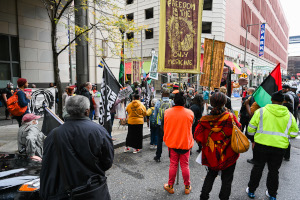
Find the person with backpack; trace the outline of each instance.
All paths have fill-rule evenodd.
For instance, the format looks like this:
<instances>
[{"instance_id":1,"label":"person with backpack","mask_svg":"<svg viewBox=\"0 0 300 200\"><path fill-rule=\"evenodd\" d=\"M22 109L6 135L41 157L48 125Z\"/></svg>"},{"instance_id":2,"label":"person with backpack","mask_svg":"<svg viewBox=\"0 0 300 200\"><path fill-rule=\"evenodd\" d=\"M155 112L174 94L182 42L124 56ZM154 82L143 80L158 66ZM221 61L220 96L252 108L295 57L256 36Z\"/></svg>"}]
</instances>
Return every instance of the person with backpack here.
<instances>
[{"instance_id":1,"label":"person with backpack","mask_svg":"<svg viewBox=\"0 0 300 200\"><path fill-rule=\"evenodd\" d=\"M150 126L150 149L157 149L157 140L158 134L157 121L154 114L155 107L154 107L157 101L157 99L152 99L151 102L151 106L147 111L147 116L149 116Z\"/></svg>"},{"instance_id":2,"label":"person with backpack","mask_svg":"<svg viewBox=\"0 0 300 200\"><path fill-rule=\"evenodd\" d=\"M164 114L164 137L163 139L169 151L170 162L169 173L169 179L168 183L164 185L164 189L171 194L174 194L174 190L173 185L174 185L179 162L181 169L185 187L185 194L190 194L192 187L191 187L189 166L190 150L193 147L194 143L192 132L192 127L194 119L194 113L189 109L184 108L185 102L186 100L183 92L178 92L175 96L174 100L175 106L171 108L166 110Z\"/></svg>"},{"instance_id":3,"label":"person with backpack","mask_svg":"<svg viewBox=\"0 0 300 200\"><path fill-rule=\"evenodd\" d=\"M157 148L156 155L154 158L154 159L156 162L160 162L160 160L162 152L162 147L164 132L164 115L165 111L173 106L173 102L170 98L169 100L170 92L170 90L166 88L162 90L162 98L159 102L158 100L155 105L154 118L157 119L158 131L158 135Z\"/></svg>"},{"instance_id":4,"label":"person with backpack","mask_svg":"<svg viewBox=\"0 0 300 200\"><path fill-rule=\"evenodd\" d=\"M24 78L20 78L17 80L18 88L15 92L12 97L8 99L7 104L8 109L10 113L14 116L14 117L18 122L20 128L22 124L22 119L25 114L29 113L28 105L31 99L31 95L27 94L24 93L25 88L28 88L28 81Z\"/></svg>"},{"instance_id":5,"label":"person with backpack","mask_svg":"<svg viewBox=\"0 0 300 200\"><path fill-rule=\"evenodd\" d=\"M1 100L3 104L5 107L5 112L6 120L9 120L9 114L10 114L7 108L7 101L12 95L13 84L10 81L7 85L7 87L2 89L1 92Z\"/></svg>"},{"instance_id":6,"label":"person with backpack","mask_svg":"<svg viewBox=\"0 0 300 200\"><path fill-rule=\"evenodd\" d=\"M220 92L215 92L211 97L210 101L213 108L210 113L210 114L202 117L195 131L194 138L197 142L201 142L202 146L202 164L208 166L208 171L202 187L201 195L200 196L200 200L209 200L209 193L211 192L214 181L220 170L221 172L221 179L222 183L221 190L218 197L222 200L228 200L230 196L231 192L231 188L237 159L239 158L239 154L234 152L231 146L231 139L233 128L233 120L240 129L240 125L241 126L234 114L227 111L224 106L226 103L226 96Z\"/></svg>"}]
</instances>

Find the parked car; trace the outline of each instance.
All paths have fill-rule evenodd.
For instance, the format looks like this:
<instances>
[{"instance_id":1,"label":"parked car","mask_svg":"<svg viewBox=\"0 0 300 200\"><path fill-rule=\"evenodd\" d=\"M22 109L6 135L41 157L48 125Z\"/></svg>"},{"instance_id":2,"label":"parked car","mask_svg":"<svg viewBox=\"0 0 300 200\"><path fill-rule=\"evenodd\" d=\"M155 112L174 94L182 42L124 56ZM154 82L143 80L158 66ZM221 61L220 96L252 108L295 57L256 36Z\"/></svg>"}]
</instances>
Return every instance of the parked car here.
<instances>
[{"instance_id":1,"label":"parked car","mask_svg":"<svg viewBox=\"0 0 300 200\"><path fill-rule=\"evenodd\" d=\"M40 184L40 178L41 163L39 162L33 161L25 157L18 154L0 153L0 200L40 200L39 194Z\"/></svg>"}]
</instances>

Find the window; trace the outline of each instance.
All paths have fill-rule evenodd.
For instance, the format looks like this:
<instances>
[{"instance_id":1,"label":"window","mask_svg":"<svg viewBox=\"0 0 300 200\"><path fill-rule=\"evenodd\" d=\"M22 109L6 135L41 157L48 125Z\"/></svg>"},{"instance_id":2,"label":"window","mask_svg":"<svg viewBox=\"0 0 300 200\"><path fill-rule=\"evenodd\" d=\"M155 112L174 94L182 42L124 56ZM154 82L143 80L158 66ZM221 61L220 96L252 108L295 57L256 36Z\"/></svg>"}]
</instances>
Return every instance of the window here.
<instances>
[{"instance_id":1,"label":"window","mask_svg":"<svg viewBox=\"0 0 300 200\"><path fill-rule=\"evenodd\" d=\"M203 9L204 10L212 10L212 5L213 1L212 3L213 0L204 0Z\"/></svg>"},{"instance_id":2,"label":"window","mask_svg":"<svg viewBox=\"0 0 300 200\"><path fill-rule=\"evenodd\" d=\"M154 36L153 32L153 28L149 28L151 29L146 29L145 31L145 35L146 39L153 39L153 34Z\"/></svg>"},{"instance_id":3,"label":"window","mask_svg":"<svg viewBox=\"0 0 300 200\"><path fill-rule=\"evenodd\" d=\"M153 8L148 8L150 9L146 9L145 12L145 19L149 19L153 18L153 11L154 13Z\"/></svg>"},{"instance_id":4,"label":"window","mask_svg":"<svg viewBox=\"0 0 300 200\"><path fill-rule=\"evenodd\" d=\"M127 17L128 22L129 21L133 21L134 19L134 13L131 13L126 15Z\"/></svg>"},{"instance_id":5,"label":"window","mask_svg":"<svg viewBox=\"0 0 300 200\"><path fill-rule=\"evenodd\" d=\"M0 83L0 87L6 87L7 82L11 81L15 86L16 84L16 79L20 77L21 73L20 74L19 55L19 41L18 37L14 36L6 35L0 35Z\"/></svg>"},{"instance_id":6,"label":"window","mask_svg":"<svg viewBox=\"0 0 300 200\"><path fill-rule=\"evenodd\" d=\"M132 3L135 1L131 0L126 0L126 5L134 4Z\"/></svg>"},{"instance_id":7,"label":"window","mask_svg":"<svg viewBox=\"0 0 300 200\"><path fill-rule=\"evenodd\" d=\"M127 40L131 40L134 39L134 34L135 33L131 32L126 34L127 36Z\"/></svg>"},{"instance_id":8,"label":"window","mask_svg":"<svg viewBox=\"0 0 300 200\"><path fill-rule=\"evenodd\" d=\"M202 22L202 33L206 33L210 34L211 32L212 22Z\"/></svg>"}]
</instances>

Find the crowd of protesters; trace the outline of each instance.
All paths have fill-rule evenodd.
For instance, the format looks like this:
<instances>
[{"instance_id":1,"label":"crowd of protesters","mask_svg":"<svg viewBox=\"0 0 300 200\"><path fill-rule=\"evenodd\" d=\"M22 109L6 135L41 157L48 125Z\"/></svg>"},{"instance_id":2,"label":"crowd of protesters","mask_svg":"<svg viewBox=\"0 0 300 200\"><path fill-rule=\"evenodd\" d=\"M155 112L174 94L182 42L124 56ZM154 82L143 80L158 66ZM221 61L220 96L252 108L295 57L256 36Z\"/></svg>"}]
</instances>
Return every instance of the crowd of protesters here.
<instances>
[{"instance_id":1,"label":"crowd of protesters","mask_svg":"<svg viewBox=\"0 0 300 200\"><path fill-rule=\"evenodd\" d=\"M253 158L246 160L253 165L246 191L249 198L254 198L266 163L268 164L267 195L270 200L276 199L279 182L279 170L283 159L289 162L290 156L290 146L289 138L297 137L299 131L297 122L300 118L299 109L299 95L290 85L283 85L283 89L272 94L272 103L262 108L256 103L253 96L254 88L248 88L243 95L241 108L237 117L231 104L231 98L227 95L227 88L223 86L211 93L204 86L202 94L198 94L193 88L188 88L186 84L181 87L173 84L172 92L167 88L162 88L160 100L151 95L150 102L146 101L144 84L133 83L132 88L133 92L128 99L117 100L110 111L112 125L118 104L125 103L130 99L126 107L128 130L124 152L140 153L143 148L143 137L144 123L148 121L150 129L150 148L155 150L154 162L161 162L163 143L168 147L170 164L168 182L162 187L171 194L175 193L174 184L179 163L181 168L184 184L184 191L188 196L192 189L190 178L189 158L195 142L198 146L197 152L201 154L201 163L207 167L207 173L202 188L200 199L204 200L209 199L215 178L221 173L222 186L218 197L223 200L229 199L237 161L240 155L232 149L231 142L234 124L243 131L252 143ZM96 118L95 94L99 91L89 81L78 88L74 86L66 87L62 99L64 124L54 130L46 137L37 127L39 116L29 113L28 106L31 96L23 91L29 86L27 79L21 78L17 81L18 89L12 92L13 86L10 82L2 93L2 100L7 109L9 99L15 95L18 100L18 109L24 110L23 114L12 116L19 122L18 143L19 153L24 154L36 161L42 161L41 184L41 196L45 199L63 199L68 197L70 191L84 185L89 181L95 183L94 187L98 192L87 193L86 199L94 199L100 194L105 199L110 199L106 181L105 172L112 166L114 155L112 133L98 124L91 121ZM6 113L6 120L10 115ZM70 166L77 165L76 169Z\"/></svg>"}]
</instances>

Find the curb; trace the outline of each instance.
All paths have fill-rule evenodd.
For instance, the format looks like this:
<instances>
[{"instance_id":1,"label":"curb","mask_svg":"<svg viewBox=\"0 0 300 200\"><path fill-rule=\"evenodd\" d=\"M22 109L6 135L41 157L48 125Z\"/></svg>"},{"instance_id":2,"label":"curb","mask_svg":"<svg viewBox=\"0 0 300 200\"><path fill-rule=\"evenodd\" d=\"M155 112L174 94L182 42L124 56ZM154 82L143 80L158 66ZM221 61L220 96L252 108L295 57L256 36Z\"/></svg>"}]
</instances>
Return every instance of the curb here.
<instances>
[{"instance_id":1,"label":"curb","mask_svg":"<svg viewBox=\"0 0 300 200\"><path fill-rule=\"evenodd\" d=\"M115 149L116 149L120 147L125 146L126 140L125 141L121 141L113 144L114 148ZM143 139L145 139L150 137L150 133L145 134L143 135Z\"/></svg>"}]
</instances>

